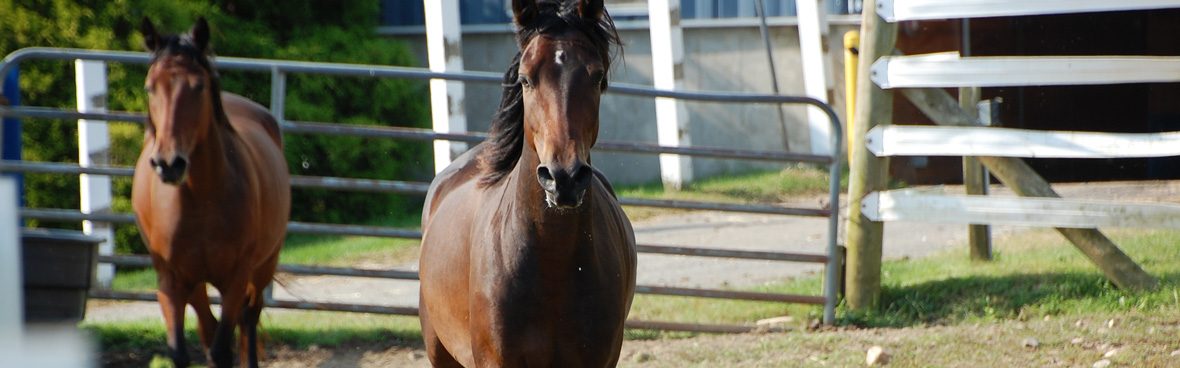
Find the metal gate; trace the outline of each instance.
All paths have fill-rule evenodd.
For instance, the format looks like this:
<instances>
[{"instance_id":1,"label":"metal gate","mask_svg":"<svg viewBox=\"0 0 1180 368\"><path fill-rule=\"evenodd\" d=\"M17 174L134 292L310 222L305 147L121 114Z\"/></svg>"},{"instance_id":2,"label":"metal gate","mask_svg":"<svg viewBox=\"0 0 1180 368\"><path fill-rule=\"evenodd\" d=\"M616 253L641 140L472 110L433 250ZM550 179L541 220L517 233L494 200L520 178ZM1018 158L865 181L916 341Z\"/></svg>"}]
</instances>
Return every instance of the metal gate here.
<instances>
[{"instance_id":1,"label":"metal gate","mask_svg":"<svg viewBox=\"0 0 1180 368\"><path fill-rule=\"evenodd\" d=\"M829 208L796 208L773 205L619 198L621 205L817 217L828 217L827 254L806 254L638 244L637 251L645 253L826 264L822 294L818 296L642 285L637 286L636 293L824 305L824 324L833 324L838 295L841 265L837 244L842 127L832 108L821 101L808 97L737 93L670 91L621 83L612 85L608 92L627 95L727 103L802 104L816 106L826 114L831 124L831 156L769 151L696 147L673 147L642 143L599 141L595 150L653 154L663 153L718 158L823 164L829 168ZM291 121L282 118L286 76L292 73L381 78L438 79L485 83L501 83L501 75L485 72L441 73L419 68L220 57L215 60L217 69L268 72L272 75L271 108L284 133L301 134L349 135L431 141L481 142L487 135L476 133L465 134L441 133L427 129L367 126ZM6 75L11 68L26 60L87 60L147 65L150 56L146 53L52 48L24 48L7 55L0 64L0 75ZM424 195L430 183L333 177L291 176L292 187L402 194ZM41 107L0 106L0 116L70 120L83 119L144 123L145 115L137 112L84 113L69 109ZM95 166L84 167L72 164L0 160L0 172L25 172L75 175L132 176L133 167ZM370 226L289 222L288 233L371 236L398 238L421 238L421 230ZM384 270L281 264L278 271L301 275L325 275L417 280L417 273L411 270ZM129 213L85 213L75 209L20 208L22 218L61 221L89 221L113 223L134 223L134 215ZM268 302L270 307L406 315L417 315L417 307L274 300ZM746 325L696 324L629 320L628 328L715 332L748 332L754 327ZM95 289L89 295L94 298L155 301L156 294ZM127 266L150 266L150 258L139 255L102 255L99 262Z\"/></svg>"}]
</instances>

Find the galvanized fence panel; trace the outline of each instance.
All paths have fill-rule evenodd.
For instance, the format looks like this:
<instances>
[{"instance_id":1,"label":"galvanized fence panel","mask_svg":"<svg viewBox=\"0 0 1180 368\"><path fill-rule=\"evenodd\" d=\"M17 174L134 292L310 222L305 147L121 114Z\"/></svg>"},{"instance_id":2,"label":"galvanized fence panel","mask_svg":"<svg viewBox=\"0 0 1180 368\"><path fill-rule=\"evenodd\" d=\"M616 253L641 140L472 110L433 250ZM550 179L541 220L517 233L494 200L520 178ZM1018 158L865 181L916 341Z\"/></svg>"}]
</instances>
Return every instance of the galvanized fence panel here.
<instances>
[{"instance_id":1,"label":"galvanized fence panel","mask_svg":"<svg viewBox=\"0 0 1180 368\"><path fill-rule=\"evenodd\" d=\"M824 263L826 267L823 296L814 296L640 285L636 292L648 294L815 304L824 306L824 323L833 324L841 262L836 240L839 200L840 160L843 132L838 118L829 105L810 97L736 93L715 93L657 90L647 87L620 83L612 85L607 93L725 103L802 104L816 106L827 115L831 123L831 156L795 153L706 147L672 147L646 143L602 141L597 143L595 150L655 154L664 153L734 159L813 163L827 165L829 170L829 209L795 208L773 205L619 198L622 205L819 217L828 217L827 254L804 254L642 244L638 245L638 251L647 253L795 262ZM219 69L271 72L273 82L272 103L282 106L285 75L295 73L382 78L443 79L469 82L500 83L501 75L483 72L447 73L418 68L219 57L215 62ZM285 133L306 134L350 135L431 141L445 140L475 143L487 138L485 133L441 133L426 129L287 121L279 115L280 124ZM23 60L95 60L147 65L149 58L146 53L46 48L26 48L10 53L0 64L0 76ZM418 195L426 193L429 183L356 178L292 176L292 187ZM421 238L421 230L371 226L290 222L287 232L294 233L370 236L400 238ZM86 119L143 123L144 114L130 112L80 113L72 110L38 107L0 107L0 116L27 117L68 120ZM81 167L70 164L16 161L0 161L0 172L22 172L130 176L134 171L129 167ZM340 267L282 264L279 271L307 275L325 275L417 280L417 272L406 270L378 270ZM22 208L21 217L57 221L77 221L88 220L119 223L134 223L134 215L124 213L85 213L70 209ZM269 306L283 308L416 315L417 309L412 307L342 304L338 303L274 300ZM759 329L754 326L681 323L650 321L628 321L627 327L634 328L711 332L745 332ZM129 300L155 300L155 294L95 289L90 293L94 298ZM144 266L151 263L146 256L101 256L102 262L128 266Z\"/></svg>"}]
</instances>

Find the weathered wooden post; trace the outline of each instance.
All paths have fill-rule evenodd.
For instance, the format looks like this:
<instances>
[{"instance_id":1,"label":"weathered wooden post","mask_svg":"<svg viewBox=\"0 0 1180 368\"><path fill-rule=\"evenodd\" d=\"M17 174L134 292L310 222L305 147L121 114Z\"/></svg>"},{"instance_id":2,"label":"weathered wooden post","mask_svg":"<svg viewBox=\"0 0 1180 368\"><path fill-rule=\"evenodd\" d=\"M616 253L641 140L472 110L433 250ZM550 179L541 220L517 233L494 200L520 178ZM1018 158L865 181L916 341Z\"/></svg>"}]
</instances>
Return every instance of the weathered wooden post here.
<instances>
[{"instance_id":1,"label":"weathered wooden post","mask_svg":"<svg viewBox=\"0 0 1180 368\"><path fill-rule=\"evenodd\" d=\"M963 183L966 194L973 195L986 195L989 175L976 157L964 156L962 160L963 170ZM970 259L976 261L989 261L992 259L990 225L968 225L968 242ZM979 116L978 103L980 99L980 87L960 87L959 92L959 103L964 112L972 116Z\"/></svg>"},{"instance_id":2,"label":"weathered wooden post","mask_svg":"<svg viewBox=\"0 0 1180 368\"><path fill-rule=\"evenodd\" d=\"M966 194L973 195L986 195L989 175L977 158L965 155L962 159L963 171L963 183ZM968 225L968 242L970 259L976 261L988 261L992 260L990 225ZM978 104L982 90L978 87L959 87L959 103L961 108L970 115L979 116ZM969 57L972 53L971 44L970 19L961 19L961 34L960 55Z\"/></svg>"},{"instance_id":3,"label":"weathered wooden post","mask_svg":"<svg viewBox=\"0 0 1180 368\"><path fill-rule=\"evenodd\" d=\"M848 307L855 310L875 308L879 300L881 281L882 241L883 223L871 221L860 212L862 199L869 193L883 189L887 181L888 159L874 156L865 146L865 135L868 130L877 125L891 124L893 109L892 93L883 90L866 77L871 75L871 65L878 58L892 53L896 39L896 25L887 22L875 13L877 0L865 0L862 19L861 40L859 51L858 75L862 77L857 86L856 111L853 118L850 164L849 191L849 218L847 227L846 300Z\"/></svg>"}]
</instances>

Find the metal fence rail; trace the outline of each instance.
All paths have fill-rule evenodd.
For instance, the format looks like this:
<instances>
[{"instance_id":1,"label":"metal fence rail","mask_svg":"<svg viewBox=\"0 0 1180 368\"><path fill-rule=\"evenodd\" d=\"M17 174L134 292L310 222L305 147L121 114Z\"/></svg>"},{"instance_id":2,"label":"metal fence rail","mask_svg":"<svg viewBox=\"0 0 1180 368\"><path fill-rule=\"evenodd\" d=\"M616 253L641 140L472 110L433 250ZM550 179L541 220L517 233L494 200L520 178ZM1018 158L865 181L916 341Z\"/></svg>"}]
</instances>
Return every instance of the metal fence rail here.
<instances>
[{"instance_id":1,"label":"metal fence rail","mask_svg":"<svg viewBox=\"0 0 1180 368\"><path fill-rule=\"evenodd\" d=\"M829 208L793 208L774 205L620 198L622 205L821 217L828 217L827 254L801 254L640 244L637 250L648 253L796 262L825 263L826 269L823 296L810 296L639 285L637 293L815 304L824 305L824 323L833 324L841 262L836 243L838 196L843 133L837 115L827 104L810 97L737 93L712 93L658 90L643 86L620 83L611 86L607 93L725 103L802 104L815 106L827 115L831 124L832 156L754 150L699 147L672 147L646 143L601 141L596 144L596 150L652 154L675 154L734 159L827 164L829 171ZM485 83L501 83L501 75L485 72L443 73L417 68L218 57L215 61L217 68L271 73L272 79L272 110L282 112L286 73L305 73L342 76L421 79L440 79ZM441 133L426 129L289 121L277 114L284 133L347 135L430 141L445 140L473 143L485 140L486 133ZM10 53L0 64L0 76L23 60L94 60L147 65L149 58L146 53L45 48L26 48ZM292 176L292 187L419 195L426 192L428 183L355 178ZM26 117L65 120L84 119L143 123L144 114L130 112L82 113L66 109L0 106L0 116ZM421 238L420 230L369 226L291 222L288 228L289 233L304 233L412 238ZM129 167L82 167L70 164L0 161L0 172L22 172L130 176L134 171ZM290 273L416 280L416 272L401 270L378 270L283 264L279 270ZM84 213L76 210L23 208L21 217L57 221L90 220L117 223L134 223L134 215L117 213ZM284 308L417 315L416 308L279 300L269 306ZM755 328L749 326L672 323L653 321L627 321L627 327L708 332L746 332ZM155 294L94 290L90 296L97 298L141 300L155 300ZM122 265L144 266L151 262L144 256L103 256L101 261Z\"/></svg>"}]
</instances>

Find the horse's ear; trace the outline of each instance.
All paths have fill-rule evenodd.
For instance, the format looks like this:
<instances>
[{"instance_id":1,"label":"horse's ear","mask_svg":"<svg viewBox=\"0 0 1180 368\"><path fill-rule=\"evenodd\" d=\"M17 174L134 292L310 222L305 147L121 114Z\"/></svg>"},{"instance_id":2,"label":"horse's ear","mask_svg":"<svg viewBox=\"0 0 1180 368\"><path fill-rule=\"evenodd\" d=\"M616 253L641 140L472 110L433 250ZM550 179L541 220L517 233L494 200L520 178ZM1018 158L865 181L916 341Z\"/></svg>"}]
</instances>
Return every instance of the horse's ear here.
<instances>
[{"instance_id":1,"label":"horse's ear","mask_svg":"<svg viewBox=\"0 0 1180 368\"><path fill-rule=\"evenodd\" d=\"M189 31L189 35L194 45L202 52L207 52L209 41L209 27L208 23L204 17L200 17Z\"/></svg>"},{"instance_id":2,"label":"horse's ear","mask_svg":"<svg viewBox=\"0 0 1180 368\"><path fill-rule=\"evenodd\" d=\"M145 16L141 21L140 30L144 40L143 45L146 50L150 52L156 51L159 46L159 42L160 38L153 24L149 18Z\"/></svg>"},{"instance_id":3,"label":"horse's ear","mask_svg":"<svg viewBox=\"0 0 1180 368\"><path fill-rule=\"evenodd\" d=\"M579 0L578 7L578 11L580 16L586 19L593 20L599 20L604 12L604 0Z\"/></svg>"},{"instance_id":4,"label":"horse's ear","mask_svg":"<svg viewBox=\"0 0 1180 368\"><path fill-rule=\"evenodd\" d=\"M538 11L538 7L537 0L512 0L512 8L513 10L515 23L519 26L523 27L527 25L531 24Z\"/></svg>"}]
</instances>

